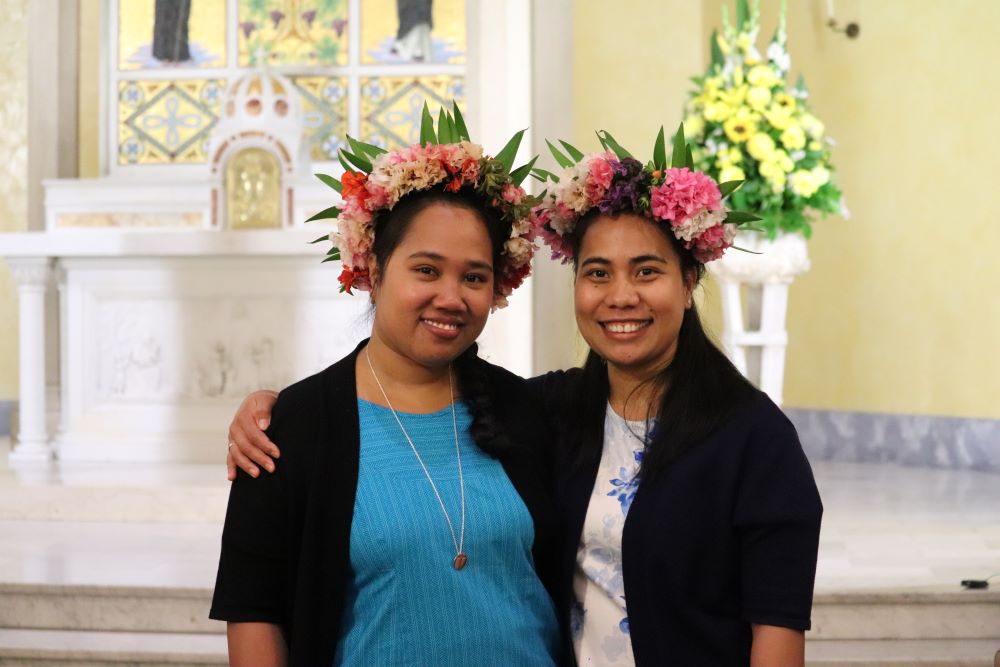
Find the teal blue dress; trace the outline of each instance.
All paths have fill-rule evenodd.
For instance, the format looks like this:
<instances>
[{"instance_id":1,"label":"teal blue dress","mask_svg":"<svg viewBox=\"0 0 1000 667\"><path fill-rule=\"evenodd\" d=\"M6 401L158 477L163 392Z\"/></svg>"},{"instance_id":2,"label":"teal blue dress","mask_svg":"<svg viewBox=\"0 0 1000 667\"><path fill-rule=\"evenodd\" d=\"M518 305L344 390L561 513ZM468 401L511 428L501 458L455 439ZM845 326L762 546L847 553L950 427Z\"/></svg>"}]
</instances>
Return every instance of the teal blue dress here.
<instances>
[{"instance_id":1,"label":"teal blue dress","mask_svg":"<svg viewBox=\"0 0 1000 667\"><path fill-rule=\"evenodd\" d=\"M477 449L468 432L471 417L464 403L455 404L466 496L466 523L464 549L469 561L463 570L454 570L455 549L451 533L433 490L390 410L360 399L358 403L361 430L359 475L350 540L350 575L335 663L383 665L552 665L559 648L558 626L552 602L535 573L531 550L535 538L532 517L499 462ZM451 408L429 414L398 413L438 489L458 537L461 523L460 489Z\"/></svg>"}]
</instances>

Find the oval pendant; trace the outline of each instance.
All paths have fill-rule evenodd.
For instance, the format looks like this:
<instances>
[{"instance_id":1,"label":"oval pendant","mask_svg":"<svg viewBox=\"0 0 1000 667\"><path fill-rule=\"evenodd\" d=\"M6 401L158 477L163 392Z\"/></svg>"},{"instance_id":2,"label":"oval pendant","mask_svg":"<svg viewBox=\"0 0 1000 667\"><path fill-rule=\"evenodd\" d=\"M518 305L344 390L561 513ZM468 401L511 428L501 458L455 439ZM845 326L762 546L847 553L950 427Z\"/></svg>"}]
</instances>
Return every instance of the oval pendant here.
<instances>
[{"instance_id":1,"label":"oval pendant","mask_svg":"<svg viewBox=\"0 0 1000 667\"><path fill-rule=\"evenodd\" d=\"M459 553L454 560L454 566L455 570L460 570L464 568L468 560L467 556L463 553Z\"/></svg>"}]
</instances>

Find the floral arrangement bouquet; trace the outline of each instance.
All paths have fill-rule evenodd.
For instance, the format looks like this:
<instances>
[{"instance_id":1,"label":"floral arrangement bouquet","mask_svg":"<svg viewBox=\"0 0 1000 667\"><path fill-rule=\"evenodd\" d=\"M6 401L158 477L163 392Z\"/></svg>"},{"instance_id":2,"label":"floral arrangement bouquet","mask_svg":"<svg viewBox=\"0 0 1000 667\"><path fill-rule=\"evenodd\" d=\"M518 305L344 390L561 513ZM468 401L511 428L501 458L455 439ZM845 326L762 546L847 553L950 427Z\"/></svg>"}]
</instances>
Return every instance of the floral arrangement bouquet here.
<instances>
[{"instance_id":1,"label":"floral arrangement bouquet","mask_svg":"<svg viewBox=\"0 0 1000 667\"><path fill-rule=\"evenodd\" d=\"M811 221L816 214L845 213L841 192L834 182L830 154L831 140L826 136L823 123L809 111L807 90L801 74L794 88L785 83L791 63L786 47L785 6L782 2L779 25L764 56L755 47L759 30L759 0L736 0L735 26L729 23L727 7L723 5L723 33L713 32L711 43L711 63L704 76L691 79L697 85L685 107L684 132L692 143L695 167L721 182L744 180L744 185L730 196L733 207L756 212L763 219L756 224L773 240L779 232L811 235Z\"/></svg>"}]
</instances>

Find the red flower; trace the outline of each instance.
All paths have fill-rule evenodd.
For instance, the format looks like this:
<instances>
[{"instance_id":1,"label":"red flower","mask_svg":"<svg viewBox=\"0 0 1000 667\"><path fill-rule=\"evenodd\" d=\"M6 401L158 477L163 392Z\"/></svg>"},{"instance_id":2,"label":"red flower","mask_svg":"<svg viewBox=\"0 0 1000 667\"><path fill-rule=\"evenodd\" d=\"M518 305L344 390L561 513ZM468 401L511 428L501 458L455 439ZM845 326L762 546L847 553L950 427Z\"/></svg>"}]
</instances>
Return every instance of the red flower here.
<instances>
[{"instance_id":1,"label":"red flower","mask_svg":"<svg viewBox=\"0 0 1000 667\"><path fill-rule=\"evenodd\" d=\"M353 294L351 290L355 279L355 274L349 266L345 265L338 279L342 286L342 291L345 291L349 295Z\"/></svg>"},{"instance_id":2,"label":"red flower","mask_svg":"<svg viewBox=\"0 0 1000 667\"><path fill-rule=\"evenodd\" d=\"M359 206L363 205L369 194L365 186L367 182L367 177L364 173L358 172L346 171L341 178L342 188L341 194L344 199L353 198L358 199Z\"/></svg>"},{"instance_id":3,"label":"red flower","mask_svg":"<svg viewBox=\"0 0 1000 667\"><path fill-rule=\"evenodd\" d=\"M444 187L445 191L454 193L459 191L462 185L461 178L454 178Z\"/></svg>"}]
</instances>

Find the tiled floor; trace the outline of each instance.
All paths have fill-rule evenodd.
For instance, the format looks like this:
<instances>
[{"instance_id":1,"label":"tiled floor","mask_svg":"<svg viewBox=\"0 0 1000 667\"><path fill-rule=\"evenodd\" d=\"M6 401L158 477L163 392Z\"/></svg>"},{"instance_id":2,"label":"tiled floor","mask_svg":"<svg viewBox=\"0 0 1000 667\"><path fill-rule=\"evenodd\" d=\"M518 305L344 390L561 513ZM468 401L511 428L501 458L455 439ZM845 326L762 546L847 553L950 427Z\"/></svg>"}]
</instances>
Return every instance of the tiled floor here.
<instances>
[{"instance_id":1,"label":"tiled floor","mask_svg":"<svg viewBox=\"0 0 1000 667\"><path fill-rule=\"evenodd\" d=\"M92 466L56 471L37 471L27 476L0 469L0 582L208 587L214 582L226 489L223 467L146 466L129 469ZM959 580L1000 574L1000 475L962 471L921 469L869 464L818 463L814 467L825 507L817 580L817 593L864 590L959 590ZM39 504L49 503L74 520L40 520ZM67 502L79 509L78 516L64 510ZM33 504L19 512L18 503ZM101 508L101 503L124 505ZM992 585L1000 588L1000 576Z\"/></svg>"}]
</instances>

